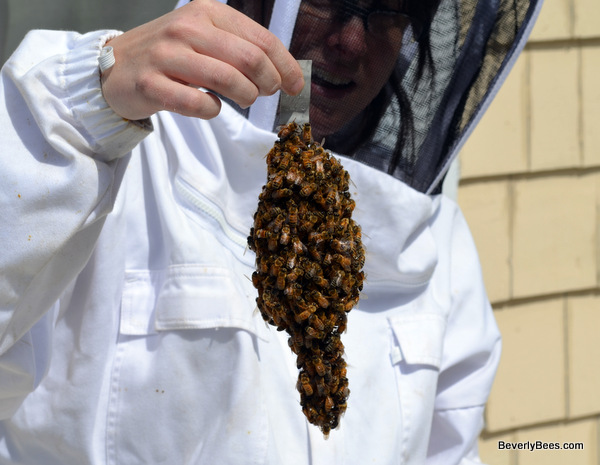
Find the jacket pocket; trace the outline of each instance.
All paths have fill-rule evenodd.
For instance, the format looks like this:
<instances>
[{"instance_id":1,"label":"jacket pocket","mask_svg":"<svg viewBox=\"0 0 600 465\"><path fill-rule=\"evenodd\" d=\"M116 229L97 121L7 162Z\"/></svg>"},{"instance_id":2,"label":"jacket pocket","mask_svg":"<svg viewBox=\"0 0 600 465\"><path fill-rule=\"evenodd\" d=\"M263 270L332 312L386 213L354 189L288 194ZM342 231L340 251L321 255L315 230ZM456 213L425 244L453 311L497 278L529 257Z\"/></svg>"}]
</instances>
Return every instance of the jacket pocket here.
<instances>
[{"instance_id":1,"label":"jacket pocket","mask_svg":"<svg viewBox=\"0 0 600 465\"><path fill-rule=\"evenodd\" d=\"M445 318L440 314L425 314L395 316L389 319L395 340L392 349L392 363L397 364L403 362L407 366L414 366L425 365L438 370L441 364L442 353L446 322Z\"/></svg>"},{"instance_id":2,"label":"jacket pocket","mask_svg":"<svg viewBox=\"0 0 600 465\"><path fill-rule=\"evenodd\" d=\"M119 340L112 369L108 418L108 463L175 463L184 465L211 463L263 463L266 456L268 426L265 404L260 388L257 346L259 316L254 316L251 296L246 294L245 288L226 269L194 265L173 267L160 271L132 271L127 273L122 299Z\"/></svg>"},{"instance_id":3,"label":"jacket pocket","mask_svg":"<svg viewBox=\"0 0 600 465\"><path fill-rule=\"evenodd\" d=\"M407 456L413 456L418 451L418 455L426 453L428 446L437 386L437 382L442 361L443 344L446 325L446 320L444 316L436 313L420 313L422 314L399 315L388 318L393 334L391 353L391 362L395 366L398 392L400 401L402 420L403 437L408 440L404 444L410 444L411 450L403 452Z\"/></svg>"},{"instance_id":4,"label":"jacket pocket","mask_svg":"<svg viewBox=\"0 0 600 465\"><path fill-rule=\"evenodd\" d=\"M158 271L127 271L123 292L120 322L120 335L136 336L156 334L160 331L230 327L245 330L258 337L265 336L261 326L262 320L252 311L255 307L255 291L252 286L233 276L228 269L196 265L181 265Z\"/></svg>"}]
</instances>

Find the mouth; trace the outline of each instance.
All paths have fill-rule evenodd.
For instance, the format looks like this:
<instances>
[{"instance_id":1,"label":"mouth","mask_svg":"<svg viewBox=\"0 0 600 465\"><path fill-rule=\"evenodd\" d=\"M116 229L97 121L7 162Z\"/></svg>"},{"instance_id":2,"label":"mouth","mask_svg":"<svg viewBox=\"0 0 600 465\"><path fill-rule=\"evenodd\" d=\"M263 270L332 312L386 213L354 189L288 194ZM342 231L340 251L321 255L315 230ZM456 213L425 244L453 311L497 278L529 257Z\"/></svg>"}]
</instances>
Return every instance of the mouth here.
<instances>
[{"instance_id":1,"label":"mouth","mask_svg":"<svg viewBox=\"0 0 600 465\"><path fill-rule=\"evenodd\" d=\"M313 68L312 77L312 82L317 85L324 88L334 90L347 90L353 87L355 83L352 79L334 74L318 68Z\"/></svg>"}]
</instances>

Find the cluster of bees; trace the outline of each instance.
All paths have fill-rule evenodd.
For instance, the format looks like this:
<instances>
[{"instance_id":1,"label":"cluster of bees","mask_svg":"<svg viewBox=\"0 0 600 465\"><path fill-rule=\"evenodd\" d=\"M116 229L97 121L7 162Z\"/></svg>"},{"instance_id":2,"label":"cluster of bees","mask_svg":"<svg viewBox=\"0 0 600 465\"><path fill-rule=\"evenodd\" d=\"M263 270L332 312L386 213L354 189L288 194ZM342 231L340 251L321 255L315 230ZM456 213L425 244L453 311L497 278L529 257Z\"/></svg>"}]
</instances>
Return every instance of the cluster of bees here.
<instances>
[{"instance_id":1,"label":"cluster of bees","mask_svg":"<svg viewBox=\"0 0 600 465\"><path fill-rule=\"evenodd\" d=\"M349 176L338 160L313 141L309 123L302 126L291 123L281 129L274 146L267 155L268 173L267 183L263 187L248 242L250 249L256 253L256 270L252 276L253 285L258 289L257 306L266 322L289 334L289 346L296 356L299 375L297 383L302 409L309 422L318 426L326 437L339 423L340 416L345 412L349 393L343 345L339 336L346 330L347 314L357 303L363 286L364 250L361 239L361 229L351 218L355 205L349 193Z\"/></svg>"}]
</instances>

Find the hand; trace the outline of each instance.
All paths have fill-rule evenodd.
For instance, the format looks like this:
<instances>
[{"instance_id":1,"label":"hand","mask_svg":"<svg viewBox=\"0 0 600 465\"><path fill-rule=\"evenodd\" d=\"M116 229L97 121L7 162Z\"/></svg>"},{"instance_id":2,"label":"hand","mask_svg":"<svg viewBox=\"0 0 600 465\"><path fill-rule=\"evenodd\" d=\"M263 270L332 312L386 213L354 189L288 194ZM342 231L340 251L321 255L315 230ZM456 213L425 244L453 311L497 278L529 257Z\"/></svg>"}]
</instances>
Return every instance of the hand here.
<instances>
[{"instance_id":1,"label":"hand","mask_svg":"<svg viewBox=\"0 0 600 465\"><path fill-rule=\"evenodd\" d=\"M116 62L114 66L102 74L103 93L109 105L122 117L133 120L143 119L161 110L173 111L184 115L207 119L217 116L222 104L216 95L196 88L201 87L211 90L231 99L243 107L248 107L261 95L271 95L280 89L294 96L303 88L302 73L298 64L278 39L266 29L231 7L214 0L196 0L155 20L133 29L111 40Z\"/></svg>"}]
</instances>

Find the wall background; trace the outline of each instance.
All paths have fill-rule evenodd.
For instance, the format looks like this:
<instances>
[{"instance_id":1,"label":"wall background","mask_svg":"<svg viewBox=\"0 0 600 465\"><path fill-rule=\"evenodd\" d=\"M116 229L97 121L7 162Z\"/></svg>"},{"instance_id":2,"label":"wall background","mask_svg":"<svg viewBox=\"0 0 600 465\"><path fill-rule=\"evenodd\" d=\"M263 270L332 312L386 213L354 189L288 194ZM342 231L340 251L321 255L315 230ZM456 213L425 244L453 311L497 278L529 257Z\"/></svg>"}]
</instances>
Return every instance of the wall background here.
<instances>
[{"instance_id":1,"label":"wall background","mask_svg":"<svg viewBox=\"0 0 600 465\"><path fill-rule=\"evenodd\" d=\"M504 340L503 355L486 413L486 428L480 442L483 461L492 465L599 465L600 409L600 0L546 0L530 40L503 88L461 153L461 170L458 199L472 230L481 258L486 284ZM584 442L585 450L510 451L497 449L500 441Z\"/></svg>"},{"instance_id":2,"label":"wall background","mask_svg":"<svg viewBox=\"0 0 600 465\"><path fill-rule=\"evenodd\" d=\"M127 30L157 17L173 9L177 0L148 1L142 0L79 0L75 1L69 0L0 0L0 65L6 60L18 45L29 30L38 28L72 30L84 32L100 29L108 29Z\"/></svg>"}]
</instances>

